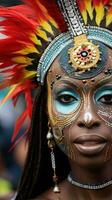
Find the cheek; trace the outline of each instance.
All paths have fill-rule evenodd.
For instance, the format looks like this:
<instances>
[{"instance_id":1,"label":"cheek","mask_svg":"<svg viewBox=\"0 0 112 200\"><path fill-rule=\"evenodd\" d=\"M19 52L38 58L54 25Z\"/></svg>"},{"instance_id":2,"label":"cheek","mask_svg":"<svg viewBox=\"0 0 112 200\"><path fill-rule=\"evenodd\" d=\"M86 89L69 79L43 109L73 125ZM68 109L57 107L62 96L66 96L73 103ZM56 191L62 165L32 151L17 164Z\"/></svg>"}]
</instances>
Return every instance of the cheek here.
<instances>
[{"instance_id":1,"label":"cheek","mask_svg":"<svg viewBox=\"0 0 112 200\"><path fill-rule=\"evenodd\" d=\"M105 108L101 109L98 111L98 113L99 115L106 124L108 127L108 128L112 127L112 117L111 115L110 117L111 111L109 113L109 110ZM104 162L106 162L112 159L112 136L111 136L107 147L105 151ZM112 128L111 129L111 135L112 133Z\"/></svg>"},{"instance_id":2,"label":"cheek","mask_svg":"<svg viewBox=\"0 0 112 200\"><path fill-rule=\"evenodd\" d=\"M79 116L80 112L81 111L84 104L84 103L83 99L80 100L76 102L74 100L71 104L67 105L62 105L58 102L56 102L52 97L50 101L49 101L51 106L47 106L50 108L48 114L49 112L49 117L51 121L51 125L57 129L62 133L65 128L66 127L67 127L73 123L77 118ZM58 133L57 136L58 138Z\"/></svg>"},{"instance_id":3,"label":"cheek","mask_svg":"<svg viewBox=\"0 0 112 200\"><path fill-rule=\"evenodd\" d=\"M59 147L67 156L68 157L72 160L74 161L78 161L79 158L77 150L75 147L74 143L71 141L73 141L72 137L71 137L73 133L72 132L72 128L71 126L66 128L62 131L58 128L60 127L53 127L53 134L56 142Z\"/></svg>"},{"instance_id":4,"label":"cheek","mask_svg":"<svg viewBox=\"0 0 112 200\"><path fill-rule=\"evenodd\" d=\"M101 107L97 107L97 112L100 117L106 124L107 125L110 127L112 127L112 105L111 107L103 106L99 106Z\"/></svg>"},{"instance_id":5,"label":"cheek","mask_svg":"<svg viewBox=\"0 0 112 200\"><path fill-rule=\"evenodd\" d=\"M73 133L72 126L70 126L66 128L63 130L63 139L61 144L58 144L59 146L70 159L74 161L78 161L79 158L77 150L73 142L73 136L72 138Z\"/></svg>"},{"instance_id":6,"label":"cheek","mask_svg":"<svg viewBox=\"0 0 112 200\"><path fill-rule=\"evenodd\" d=\"M105 162L111 160L112 158L112 137L111 135L110 142L108 144L107 148L106 148L104 160Z\"/></svg>"}]
</instances>

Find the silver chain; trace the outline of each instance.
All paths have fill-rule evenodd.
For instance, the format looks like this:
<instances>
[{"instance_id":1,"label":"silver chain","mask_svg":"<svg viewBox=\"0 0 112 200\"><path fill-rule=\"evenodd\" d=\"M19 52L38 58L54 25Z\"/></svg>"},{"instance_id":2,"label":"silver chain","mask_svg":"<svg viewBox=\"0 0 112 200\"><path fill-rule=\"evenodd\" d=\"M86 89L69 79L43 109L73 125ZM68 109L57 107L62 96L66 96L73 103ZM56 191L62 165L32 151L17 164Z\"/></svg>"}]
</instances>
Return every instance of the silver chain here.
<instances>
[{"instance_id":1,"label":"silver chain","mask_svg":"<svg viewBox=\"0 0 112 200\"><path fill-rule=\"evenodd\" d=\"M51 152L51 160L52 164L52 168L55 172L56 168L55 157L53 150Z\"/></svg>"}]
</instances>

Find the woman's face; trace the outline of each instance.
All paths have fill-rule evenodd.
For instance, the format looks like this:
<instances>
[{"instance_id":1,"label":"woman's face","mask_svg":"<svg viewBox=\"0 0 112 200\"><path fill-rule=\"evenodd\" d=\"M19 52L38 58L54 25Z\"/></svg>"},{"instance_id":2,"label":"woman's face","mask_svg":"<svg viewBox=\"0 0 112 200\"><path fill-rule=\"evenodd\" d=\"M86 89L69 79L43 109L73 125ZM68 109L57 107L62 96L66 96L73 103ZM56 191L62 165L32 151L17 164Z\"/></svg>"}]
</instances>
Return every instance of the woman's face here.
<instances>
[{"instance_id":1,"label":"woman's face","mask_svg":"<svg viewBox=\"0 0 112 200\"><path fill-rule=\"evenodd\" d=\"M68 74L63 69L64 62L62 62L61 55L56 59L48 73L47 77L48 95L48 111L49 117L53 132L55 140L59 146L71 160L84 165L98 163L98 165L111 160L112 156L112 72L112 51L107 47L107 57L101 72L91 78L81 79L72 76Z\"/></svg>"}]
</instances>

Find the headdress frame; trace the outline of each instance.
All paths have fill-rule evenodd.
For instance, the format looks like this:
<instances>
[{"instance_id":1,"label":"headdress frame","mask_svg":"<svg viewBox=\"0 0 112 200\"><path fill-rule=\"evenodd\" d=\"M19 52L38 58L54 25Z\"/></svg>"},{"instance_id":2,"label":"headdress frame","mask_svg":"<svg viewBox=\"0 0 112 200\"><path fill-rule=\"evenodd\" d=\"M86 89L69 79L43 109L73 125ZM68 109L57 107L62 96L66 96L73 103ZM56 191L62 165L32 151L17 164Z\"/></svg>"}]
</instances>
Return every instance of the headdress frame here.
<instances>
[{"instance_id":1,"label":"headdress frame","mask_svg":"<svg viewBox=\"0 0 112 200\"><path fill-rule=\"evenodd\" d=\"M69 32L66 33L63 33L56 37L50 44L46 49L43 54L40 60L39 59L39 64L37 70L37 81L41 83L43 86L45 77L46 74L53 62L63 49L68 45L74 42ZM105 29L100 27L95 27L90 26L88 29L88 36L87 36L89 40L95 40L103 43L111 48L112 48L112 36L111 31Z\"/></svg>"}]
</instances>

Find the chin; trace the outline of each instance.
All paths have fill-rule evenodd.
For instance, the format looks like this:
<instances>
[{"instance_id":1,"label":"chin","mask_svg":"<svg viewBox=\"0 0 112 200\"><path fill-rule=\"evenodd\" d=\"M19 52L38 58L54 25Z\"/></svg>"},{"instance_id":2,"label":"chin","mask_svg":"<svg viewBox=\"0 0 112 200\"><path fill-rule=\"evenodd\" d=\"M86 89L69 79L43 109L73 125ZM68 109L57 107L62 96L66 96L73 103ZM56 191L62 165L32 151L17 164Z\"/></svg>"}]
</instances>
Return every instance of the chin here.
<instances>
[{"instance_id":1,"label":"chin","mask_svg":"<svg viewBox=\"0 0 112 200\"><path fill-rule=\"evenodd\" d=\"M85 169L92 170L101 169L106 166L109 162L110 161L105 162L107 161L103 161L105 160L103 159L100 158L100 159L97 157L90 157L92 158L88 157L90 158L85 157L87 158L82 158L77 162L77 166L78 165L82 168L87 168Z\"/></svg>"},{"instance_id":2,"label":"chin","mask_svg":"<svg viewBox=\"0 0 112 200\"><path fill-rule=\"evenodd\" d=\"M74 155L76 156L73 156L73 152L71 156L69 156L70 160L70 162L74 163L74 165L76 165L82 168L85 168L91 170L89 169L94 170L95 170L99 168L100 169L109 165L109 167L111 162L112 164L112 154L107 156L107 148L105 148L101 151L96 153L91 154L87 153L87 155L84 151L83 153L78 151L77 149L77 152L75 148L75 152Z\"/></svg>"}]
</instances>

